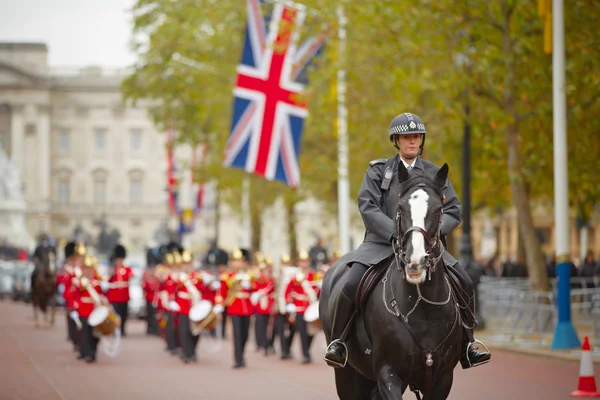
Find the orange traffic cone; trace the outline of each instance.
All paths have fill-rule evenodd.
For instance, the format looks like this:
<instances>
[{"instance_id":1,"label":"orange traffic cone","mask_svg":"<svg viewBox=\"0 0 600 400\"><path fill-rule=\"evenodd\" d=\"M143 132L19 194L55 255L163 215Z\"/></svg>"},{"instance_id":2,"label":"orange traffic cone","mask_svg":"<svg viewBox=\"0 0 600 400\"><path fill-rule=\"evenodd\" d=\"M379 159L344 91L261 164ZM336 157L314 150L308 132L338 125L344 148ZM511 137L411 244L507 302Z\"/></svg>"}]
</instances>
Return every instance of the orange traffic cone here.
<instances>
[{"instance_id":1,"label":"orange traffic cone","mask_svg":"<svg viewBox=\"0 0 600 400\"><path fill-rule=\"evenodd\" d=\"M580 365L580 373L578 386L577 390L571 393L571 397L600 398L600 394L597 390L593 368L592 356L590 350L591 350L588 337L586 336L583 344Z\"/></svg>"}]
</instances>

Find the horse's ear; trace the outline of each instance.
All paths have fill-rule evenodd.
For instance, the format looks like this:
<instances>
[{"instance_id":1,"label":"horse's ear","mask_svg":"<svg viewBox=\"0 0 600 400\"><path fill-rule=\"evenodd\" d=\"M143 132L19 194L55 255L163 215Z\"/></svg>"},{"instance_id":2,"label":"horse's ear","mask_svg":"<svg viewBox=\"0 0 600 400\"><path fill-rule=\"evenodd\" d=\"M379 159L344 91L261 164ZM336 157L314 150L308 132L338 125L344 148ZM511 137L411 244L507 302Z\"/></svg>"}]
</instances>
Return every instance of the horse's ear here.
<instances>
[{"instance_id":1,"label":"horse's ear","mask_svg":"<svg viewBox=\"0 0 600 400\"><path fill-rule=\"evenodd\" d=\"M398 179L399 183L402 183L408 180L410 176L409 175L408 171L404 165L405 164L401 161L399 162L398 171Z\"/></svg>"},{"instance_id":2,"label":"horse's ear","mask_svg":"<svg viewBox=\"0 0 600 400\"><path fill-rule=\"evenodd\" d=\"M449 170L447 163L443 163L445 164L437 171L435 179L436 181L442 188L446 183L447 179Z\"/></svg>"}]
</instances>

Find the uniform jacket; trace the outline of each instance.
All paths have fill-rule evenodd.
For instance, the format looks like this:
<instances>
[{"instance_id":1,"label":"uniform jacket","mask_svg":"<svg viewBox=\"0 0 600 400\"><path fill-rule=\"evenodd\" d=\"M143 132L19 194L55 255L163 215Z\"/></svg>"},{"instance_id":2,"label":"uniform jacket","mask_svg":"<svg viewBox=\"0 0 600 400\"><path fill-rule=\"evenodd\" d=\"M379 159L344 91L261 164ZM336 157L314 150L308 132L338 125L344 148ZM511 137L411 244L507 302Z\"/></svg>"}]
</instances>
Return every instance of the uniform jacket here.
<instances>
[{"instance_id":1,"label":"uniform jacket","mask_svg":"<svg viewBox=\"0 0 600 400\"><path fill-rule=\"evenodd\" d=\"M395 217L400 189L398 178L397 167L401 161L400 156L397 154L386 160L378 160L372 161L365 174L358 196L358 206L366 229L363 243L355 250L341 258L348 264L358 262L368 266L375 265L394 254L391 244L392 239L396 234L396 226ZM444 212L442 217L441 228L442 236L450 233L461 221L461 204L452 185L448 179L445 190ZM435 165L418 157L409 174L420 173L435 174L440 168ZM381 187L385 172L388 167L393 173L389 188L385 191ZM449 255L443 257L446 261Z\"/></svg>"},{"instance_id":2,"label":"uniform jacket","mask_svg":"<svg viewBox=\"0 0 600 400\"><path fill-rule=\"evenodd\" d=\"M190 291L182 279L179 279L177 283L177 287L175 295L175 300L179 307L179 311L176 313L183 315L189 315L191 307L192 307L194 302L193 295ZM189 281L198 292L198 300L202 300L202 295L203 287L202 280L197 276L195 272L191 272L188 276Z\"/></svg>"},{"instance_id":3,"label":"uniform jacket","mask_svg":"<svg viewBox=\"0 0 600 400\"><path fill-rule=\"evenodd\" d=\"M80 317L84 318L88 318L91 314L95 307L95 303L90 291L81 284L81 278L73 278L72 282L75 288L79 289L79 293L75 295L74 305ZM88 278L92 287L97 294L102 297L103 293L102 289L100 285L102 279L100 275L94 267L93 270ZM93 267L84 267L88 269Z\"/></svg>"},{"instance_id":4,"label":"uniform jacket","mask_svg":"<svg viewBox=\"0 0 600 400\"><path fill-rule=\"evenodd\" d=\"M107 292L107 298L110 303L124 303L128 302L130 298L129 291L129 281L134 275L133 270L128 266L121 265L123 266L115 266L113 273L109 280L109 288Z\"/></svg>"},{"instance_id":5,"label":"uniform jacket","mask_svg":"<svg viewBox=\"0 0 600 400\"><path fill-rule=\"evenodd\" d=\"M254 312L254 308L251 302L250 297L254 291L256 286L254 282L251 282L251 288L249 289L241 288L237 289L237 292L233 301L227 308L227 315L236 316L251 316ZM234 270L233 272L226 273L221 276L221 295L223 299L226 299L233 283L233 278L237 274Z\"/></svg>"},{"instance_id":6,"label":"uniform jacket","mask_svg":"<svg viewBox=\"0 0 600 400\"><path fill-rule=\"evenodd\" d=\"M261 295L258 301L254 306L254 310L256 314L263 315L271 315L273 311L273 307L275 302L275 291L276 287L275 280L272 276L267 278L265 275L261 274L256 281L256 292L260 293Z\"/></svg>"},{"instance_id":7,"label":"uniform jacket","mask_svg":"<svg viewBox=\"0 0 600 400\"><path fill-rule=\"evenodd\" d=\"M146 301L155 304L157 300L157 295L159 284L158 278L156 276L153 270L146 270L143 275L142 283L142 287Z\"/></svg>"},{"instance_id":8,"label":"uniform jacket","mask_svg":"<svg viewBox=\"0 0 600 400\"><path fill-rule=\"evenodd\" d=\"M311 299L309 294L305 289L302 283L295 278L292 278L286 287L284 296L287 304L295 304L297 314L303 314L311 303ZM311 271L306 272L305 279L312 289L317 299L318 299L319 291L313 282L317 280L321 279L320 275L311 270Z\"/></svg>"}]
</instances>

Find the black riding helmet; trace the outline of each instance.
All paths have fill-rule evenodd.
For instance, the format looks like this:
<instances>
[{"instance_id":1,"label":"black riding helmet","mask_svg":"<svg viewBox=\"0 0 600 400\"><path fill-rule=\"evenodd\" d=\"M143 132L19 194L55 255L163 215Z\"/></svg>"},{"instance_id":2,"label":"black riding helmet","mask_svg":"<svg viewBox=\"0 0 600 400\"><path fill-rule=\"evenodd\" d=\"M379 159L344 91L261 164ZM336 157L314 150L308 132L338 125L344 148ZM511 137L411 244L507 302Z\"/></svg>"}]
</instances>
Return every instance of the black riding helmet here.
<instances>
[{"instance_id":1,"label":"black riding helmet","mask_svg":"<svg viewBox=\"0 0 600 400\"><path fill-rule=\"evenodd\" d=\"M422 134L422 140L420 146L419 155L423 154L423 150L426 136L426 130L423 121L417 115L410 113L401 113L394 118L391 123L389 129L389 138L392 143L394 143L394 148L399 149L395 143L394 136L399 135Z\"/></svg>"}]
</instances>

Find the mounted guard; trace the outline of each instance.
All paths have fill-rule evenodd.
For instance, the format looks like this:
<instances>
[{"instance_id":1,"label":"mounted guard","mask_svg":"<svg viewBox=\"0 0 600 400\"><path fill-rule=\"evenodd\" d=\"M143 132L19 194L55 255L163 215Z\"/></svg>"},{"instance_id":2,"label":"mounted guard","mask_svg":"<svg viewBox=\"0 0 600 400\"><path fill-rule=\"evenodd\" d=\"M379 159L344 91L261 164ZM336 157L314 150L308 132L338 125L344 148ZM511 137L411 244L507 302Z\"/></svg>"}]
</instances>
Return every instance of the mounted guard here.
<instances>
[{"instance_id":1,"label":"mounted guard","mask_svg":"<svg viewBox=\"0 0 600 400\"><path fill-rule=\"evenodd\" d=\"M441 168L421 158L425 142L426 130L423 121L412 113L402 113L392 120L388 134L397 152L392 158L370 161L358 195L358 205L366 230L363 243L354 251L347 254L335 263L327 273L324 281L320 313L329 342L324 359L328 365L336 368L336 378L344 376L358 379L348 372L341 372L346 366L349 356L346 341L352 331L352 325L360 310L373 312L372 307L378 307L376 296L368 297L371 291L376 290L391 314L399 316L416 345L421 347L407 321L409 316L401 314L411 310L398 310L402 302L412 305L418 296L414 311L421 300L426 303L425 295L412 289L430 286L433 274L442 292L448 291L448 300L452 296L460 306L460 311L446 310L461 320L464 334L460 362L464 369L490 362L490 352L478 352L474 346L473 329L477 324L474 311L474 290L471 280L457 260L445 250L445 236L460 224L461 204L447 176L448 166ZM392 299L391 305L386 303L385 281L390 288L391 271L395 265L405 282L396 284L406 290L399 295L407 299ZM447 278L445 273L434 273L437 262L443 265L453 278ZM438 222L431 221L436 215L431 213L437 199L439 203ZM367 376L366 387L375 380L381 387L382 381L377 377ZM429 368L433 364L430 351L424 362ZM338 383L338 392L341 398L357 398L355 394L342 397ZM358 360L353 372L361 374ZM412 216L412 221L406 219L405 213ZM444 341L451 338L454 327ZM363 276L371 268L370 272L363 281ZM379 318L389 318L382 313ZM370 320L377 317L369 314Z\"/></svg>"}]
</instances>

